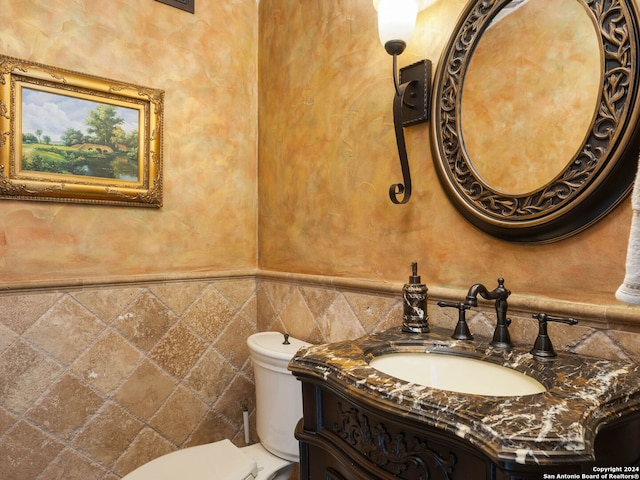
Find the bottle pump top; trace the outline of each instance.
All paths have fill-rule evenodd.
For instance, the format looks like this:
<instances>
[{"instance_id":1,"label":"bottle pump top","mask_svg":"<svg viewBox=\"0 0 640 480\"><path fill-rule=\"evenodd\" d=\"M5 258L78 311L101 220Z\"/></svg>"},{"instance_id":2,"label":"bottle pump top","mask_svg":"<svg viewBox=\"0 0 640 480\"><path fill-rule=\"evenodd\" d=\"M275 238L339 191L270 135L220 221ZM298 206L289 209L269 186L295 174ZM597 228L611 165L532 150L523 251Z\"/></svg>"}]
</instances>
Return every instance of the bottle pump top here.
<instances>
[{"instance_id":1,"label":"bottle pump top","mask_svg":"<svg viewBox=\"0 0 640 480\"><path fill-rule=\"evenodd\" d=\"M409 283L412 284L417 284L421 283L421 278L417 273L417 262L412 262L411 267L412 265L412 274L409 278Z\"/></svg>"}]
</instances>

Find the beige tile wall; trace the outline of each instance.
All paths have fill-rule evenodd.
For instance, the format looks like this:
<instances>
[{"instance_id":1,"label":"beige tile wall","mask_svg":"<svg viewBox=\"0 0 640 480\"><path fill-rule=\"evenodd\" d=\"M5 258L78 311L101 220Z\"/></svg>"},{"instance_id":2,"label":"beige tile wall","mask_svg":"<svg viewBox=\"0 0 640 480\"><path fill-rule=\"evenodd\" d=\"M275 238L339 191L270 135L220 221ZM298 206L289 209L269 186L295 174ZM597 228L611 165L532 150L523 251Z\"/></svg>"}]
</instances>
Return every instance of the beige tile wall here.
<instances>
[{"instance_id":1,"label":"beige tile wall","mask_svg":"<svg viewBox=\"0 0 640 480\"><path fill-rule=\"evenodd\" d=\"M180 448L230 437L239 446L244 445L241 406L245 400L251 410L252 442L257 440L254 429L254 383L245 339L254 331L277 330L314 343L341 341L401 324L400 285L348 282L338 285L334 280L272 274L257 277L231 278L4 294L0 298L0 471L4 480L117 479L148 460ZM576 327L552 326L550 330L556 349L591 355L640 361L640 333L606 328L588 320L589 312L576 304L576 312L584 321ZM513 311L511 331L514 341L531 344L537 334L529 312ZM489 302L469 315L471 329L475 335L491 335L494 315ZM429 313L431 324L453 328L458 314L432 305L438 299L432 295Z\"/></svg>"},{"instance_id":2,"label":"beige tile wall","mask_svg":"<svg viewBox=\"0 0 640 480\"><path fill-rule=\"evenodd\" d=\"M357 338L362 335L402 325L401 284L388 284L329 279L324 284L315 277L276 275L260 279L257 295L259 308L258 330L283 329L298 338L315 343L334 342ZM640 362L640 330L634 325L636 318L628 324L611 325L603 321L605 316L621 316L584 304L568 303L557 310L551 310L545 302L537 303L526 298L514 298L508 315L512 322L509 328L512 340L518 344L533 346L539 328L530 315L542 311L556 315L571 315L580 321L577 325L549 324L548 330L556 350L610 359ZM448 291L433 288L435 294L430 290L428 315L430 325L451 329L452 334L459 316L456 310L437 307L437 300L462 300L467 291ZM479 339L492 337L495 326L495 311L493 303L480 300L480 306L466 313L471 332Z\"/></svg>"},{"instance_id":3,"label":"beige tile wall","mask_svg":"<svg viewBox=\"0 0 640 480\"><path fill-rule=\"evenodd\" d=\"M0 299L0 469L5 480L52 479L116 479L148 460L182 447L228 438L239 444L244 443L241 406L245 400L253 413L254 389L246 338L256 330L255 278L238 278L229 280L191 281L150 285L109 287L47 292L5 294Z\"/></svg>"}]
</instances>

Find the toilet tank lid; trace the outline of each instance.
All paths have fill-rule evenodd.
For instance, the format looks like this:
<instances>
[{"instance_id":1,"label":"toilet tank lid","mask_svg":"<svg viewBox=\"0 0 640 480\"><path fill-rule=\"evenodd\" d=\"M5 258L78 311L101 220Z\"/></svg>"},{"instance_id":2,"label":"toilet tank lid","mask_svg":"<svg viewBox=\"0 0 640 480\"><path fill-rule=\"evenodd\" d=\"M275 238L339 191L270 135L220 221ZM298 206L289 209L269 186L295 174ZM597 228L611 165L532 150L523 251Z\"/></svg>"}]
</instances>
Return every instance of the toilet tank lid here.
<instances>
[{"instance_id":1,"label":"toilet tank lid","mask_svg":"<svg viewBox=\"0 0 640 480\"><path fill-rule=\"evenodd\" d=\"M251 349L263 355L270 357L274 357L283 360L290 360L300 348L310 346L311 344L289 336L288 340L289 344L284 344L284 334L277 332L259 332L248 337L247 342Z\"/></svg>"}]
</instances>

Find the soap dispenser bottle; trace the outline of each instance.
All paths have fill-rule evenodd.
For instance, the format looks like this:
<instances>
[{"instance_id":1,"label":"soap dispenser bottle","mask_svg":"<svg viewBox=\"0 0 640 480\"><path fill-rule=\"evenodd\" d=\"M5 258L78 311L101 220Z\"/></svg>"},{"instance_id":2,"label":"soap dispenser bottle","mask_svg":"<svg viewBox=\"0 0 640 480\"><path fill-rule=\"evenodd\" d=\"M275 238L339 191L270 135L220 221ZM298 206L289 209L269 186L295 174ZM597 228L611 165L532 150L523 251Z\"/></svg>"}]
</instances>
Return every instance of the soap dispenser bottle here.
<instances>
[{"instance_id":1,"label":"soap dispenser bottle","mask_svg":"<svg viewBox=\"0 0 640 480\"><path fill-rule=\"evenodd\" d=\"M417 272L417 262L412 262L412 274L409 278L409 282L403 286L403 322L402 331L413 333L425 333L429 332L428 317L427 308L428 290L425 284L421 283L421 278Z\"/></svg>"}]
</instances>

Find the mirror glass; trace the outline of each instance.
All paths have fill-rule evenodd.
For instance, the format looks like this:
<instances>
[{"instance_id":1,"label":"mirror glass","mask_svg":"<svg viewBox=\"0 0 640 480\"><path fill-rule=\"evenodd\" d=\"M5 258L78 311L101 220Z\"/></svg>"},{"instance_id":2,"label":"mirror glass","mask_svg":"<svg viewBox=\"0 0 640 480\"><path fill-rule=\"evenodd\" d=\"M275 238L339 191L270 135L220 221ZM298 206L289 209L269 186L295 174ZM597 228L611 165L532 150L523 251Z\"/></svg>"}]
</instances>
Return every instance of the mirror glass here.
<instances>
[{"instance_id":1,"label":"mirror glass","mask_svg":"<svg viewBox=\"0 0 640 480\"><path fill-rule=\"evenodd\" d=\"M483 33L470 60L465 76L461 98L461 128L467 152L477 173L486 183L503 192L521 194L536 190L539 186L549 182L562 171L581 145L589 130L598 101L601 79L601 60L597 32L585 9L577 1L557 0L531 0L527 2L512 1L504 7Z\"/></svg>"},{"instance_id":2,"label":"mirror glass","mask_svg":"<svg viewBox=\"0 0 640 480\"><path fill-rule=\"evenodd\" d=\"M510 241L540 243L559 240L583 230L603 217L630 192L637 165L639 111L638 100L638 16L634 0L595 2L588 0L471 0L466 6L440 59L434 80L431 122L433 156L438 176L448 197L463 216L475 226L492 235Z\"/></svg>"}]
</instances>

